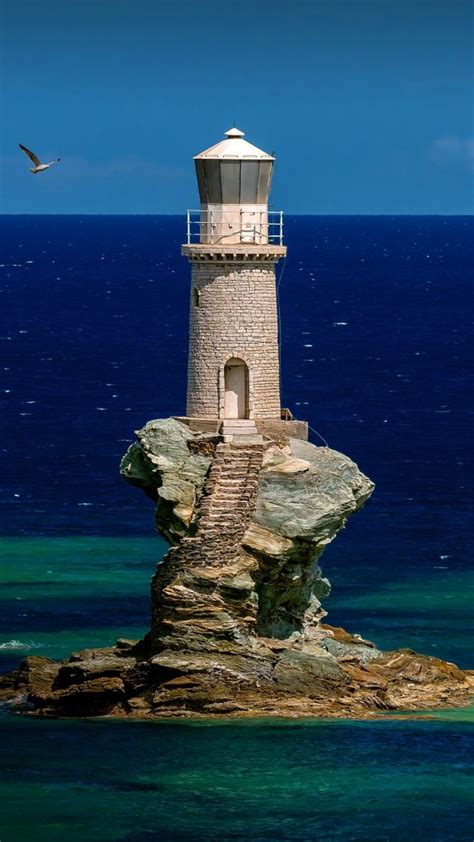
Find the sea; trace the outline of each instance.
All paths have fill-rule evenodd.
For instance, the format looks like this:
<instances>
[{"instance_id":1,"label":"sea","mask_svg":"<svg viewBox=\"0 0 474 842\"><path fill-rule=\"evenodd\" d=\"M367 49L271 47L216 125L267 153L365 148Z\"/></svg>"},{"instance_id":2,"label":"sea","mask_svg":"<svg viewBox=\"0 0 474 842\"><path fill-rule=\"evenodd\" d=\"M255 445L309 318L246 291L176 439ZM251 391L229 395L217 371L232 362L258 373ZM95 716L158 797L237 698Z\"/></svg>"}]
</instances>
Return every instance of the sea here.
<instances>
[{"instance_id":1,"label":"sea","mask_svg":"<svg viewBox=\"0 0 474 842\"><path fill-rule=\"evenodd\" d=\"M0 487L0 669L7 672L28 654L60 658L82 648L112 644L119 637L140 638L149 623L149 581L167 545L154 531L152 503L118 477L119 459L147 420L184 413L190 268L179 252L186 233L182 216L68 216L0 216ZM288 216L284 227L288 259L278 267L283 405L311 425L311 440L348 454L377 485L373 497L326 550L321 565L333 588L324 604L329 622L365 636L384 648L406 647L474 668L471 543L474 470L472 451L472 289L474 270L473 217ZM177 840L263 840L387 842L474 840L472 790L474 707L373 721L287 720L152 722L109 720L40 720L2 712L0 718L1 842L137 842Z\"/></svg>"}]
</instances>

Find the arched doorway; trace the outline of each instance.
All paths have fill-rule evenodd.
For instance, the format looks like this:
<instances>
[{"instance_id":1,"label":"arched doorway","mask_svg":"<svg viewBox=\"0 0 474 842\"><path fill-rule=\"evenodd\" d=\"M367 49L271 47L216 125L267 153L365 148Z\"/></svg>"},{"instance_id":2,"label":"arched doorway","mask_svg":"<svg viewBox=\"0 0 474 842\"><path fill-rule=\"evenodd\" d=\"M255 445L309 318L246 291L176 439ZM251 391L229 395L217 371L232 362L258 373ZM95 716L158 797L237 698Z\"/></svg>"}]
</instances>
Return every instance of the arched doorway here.
<instances>
[{"instance_id":1,"label":"arched doorway","mask_svg":"<svg viewBox=\"0 0 474 842\"><path fill-rule=\"evenodd\" d=\"M236 358L231 358L226 364L224 370L225 397L224 406L224 418L233 418L244 419L248 418L248 368L243 360Z\"/></svg>"}]
</instances>

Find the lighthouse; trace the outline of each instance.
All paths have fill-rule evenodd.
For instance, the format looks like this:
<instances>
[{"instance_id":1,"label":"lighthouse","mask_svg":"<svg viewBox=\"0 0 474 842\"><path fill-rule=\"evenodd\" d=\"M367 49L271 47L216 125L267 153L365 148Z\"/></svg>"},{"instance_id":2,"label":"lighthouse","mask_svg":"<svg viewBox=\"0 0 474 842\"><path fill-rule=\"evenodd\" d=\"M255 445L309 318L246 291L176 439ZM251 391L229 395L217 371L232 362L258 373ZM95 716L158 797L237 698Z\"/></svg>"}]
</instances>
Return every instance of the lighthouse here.
<instances>
[{"instance_id":1,"label":"lighthouse","mask_svg":"<svg viewBox=\"0 0 474 842\"><path fill-rule=\"evenodd\" d=\"M257 432L264 422L281 420L279 345L276 278L277 262L287 254L283 242L283 212L269 211L268 204L274 157L248 142L240 129L231 128L221 141L194 157L200 201L199 210L187 212L187 241L181 248L191 265L190 320L186 418L214 422L222 434L237 435Z\"/></svg>"}]
</instances>

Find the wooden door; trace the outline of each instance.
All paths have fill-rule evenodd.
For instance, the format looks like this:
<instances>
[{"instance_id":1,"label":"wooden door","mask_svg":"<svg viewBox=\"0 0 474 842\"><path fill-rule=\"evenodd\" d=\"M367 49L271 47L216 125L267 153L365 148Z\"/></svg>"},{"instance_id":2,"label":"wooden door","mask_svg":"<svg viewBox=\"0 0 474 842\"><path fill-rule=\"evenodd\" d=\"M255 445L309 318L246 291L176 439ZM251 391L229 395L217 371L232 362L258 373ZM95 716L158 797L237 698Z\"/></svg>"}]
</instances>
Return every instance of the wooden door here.
<instances>
[{"instance_id":1,"label":"wooden door","mask_svg":"<svg viewBox=\"0 0 474 842\"><path fill-rule=\"evenodd\" d=\"M225 367L225 418L237 418L242 419L247 418L247 367L242 360L229 360Z\"/></svg>"}]
</instances>

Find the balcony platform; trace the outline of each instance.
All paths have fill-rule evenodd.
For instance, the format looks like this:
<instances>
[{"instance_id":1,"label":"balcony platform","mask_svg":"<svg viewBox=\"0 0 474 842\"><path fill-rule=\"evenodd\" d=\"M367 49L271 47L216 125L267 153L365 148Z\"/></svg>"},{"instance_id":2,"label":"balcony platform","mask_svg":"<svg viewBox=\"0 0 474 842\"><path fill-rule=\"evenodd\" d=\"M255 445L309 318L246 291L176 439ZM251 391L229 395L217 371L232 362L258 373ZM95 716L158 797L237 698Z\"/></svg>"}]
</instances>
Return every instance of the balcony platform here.
<instances>
[{"instance_id":1,"label":"balcony platform","mask_svg":"<svg viewBox=\"0 0 474 842\"><path fill-rule=\"evenodd\" d=\"M247 261L251 260L259 262L275 262L286 256L287 251L286 246L270 244L249 244L245 243L231 244L189 243L181 246L181 254L192 261L229 262Z\"/></svg>"}]
</instances>

